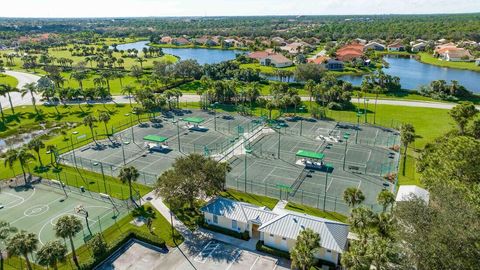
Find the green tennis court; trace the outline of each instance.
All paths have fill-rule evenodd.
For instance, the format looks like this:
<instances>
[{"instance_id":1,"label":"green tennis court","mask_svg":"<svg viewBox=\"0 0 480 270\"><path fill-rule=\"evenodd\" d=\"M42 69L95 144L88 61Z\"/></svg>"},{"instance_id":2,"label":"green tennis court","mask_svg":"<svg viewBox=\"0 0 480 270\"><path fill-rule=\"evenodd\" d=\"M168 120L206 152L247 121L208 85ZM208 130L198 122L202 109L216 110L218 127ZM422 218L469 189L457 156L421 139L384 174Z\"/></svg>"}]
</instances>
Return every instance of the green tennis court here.
<instances>
[{"instance_id":1,"label":"green tennis court","mask_svg":"<svg viewBox=\"0 0 480 270\"><path fill-rule=\"evenodd\" d=\"M114 224L127 213L126 205L122 202L117 200L104 197L99 194L87 191L83 193L79 190L73 187L65 186L65 192L59 184L42 179L42 183L35 184L30 188L26 188L22 186L16 187L3 187L0 193L0 205L4 205L0 212L1 219L9 223L20 230L24 230L34 233L38 236L41 245L51 240L56 239L54 229L55 222L61 217L65 215L74 215L82 220L83 229L74 240L76 246L80 246L94 234L104 230ZM90 230L88 228L84 213L77 212L76 209L81 205L88 213L88 222Z\"/></svg>"}]
</instances>

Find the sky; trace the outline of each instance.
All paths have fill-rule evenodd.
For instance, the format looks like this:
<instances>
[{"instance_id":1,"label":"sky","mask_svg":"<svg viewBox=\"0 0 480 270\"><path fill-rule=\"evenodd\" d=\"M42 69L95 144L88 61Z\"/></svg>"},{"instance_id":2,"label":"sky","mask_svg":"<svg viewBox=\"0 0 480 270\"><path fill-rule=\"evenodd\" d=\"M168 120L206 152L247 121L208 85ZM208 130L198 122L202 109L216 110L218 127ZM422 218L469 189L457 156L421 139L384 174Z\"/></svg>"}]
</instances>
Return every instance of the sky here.
<instances>
[{"instance_id":1,"label":"sky","mask_svg":"<svg viewBox=\"0 0 480 270\"><path fill-rule=\"evenodd\" d=\"M6 1L0 10L0 17L143 17L156 16L160 17L167 16L233 16L274 15L342 15L365 14L415 14L438 13L465 13L480 12L480 0L401 0L397 1L391 0L74 0L18 0Z\"/></svg>"}]
</instances>

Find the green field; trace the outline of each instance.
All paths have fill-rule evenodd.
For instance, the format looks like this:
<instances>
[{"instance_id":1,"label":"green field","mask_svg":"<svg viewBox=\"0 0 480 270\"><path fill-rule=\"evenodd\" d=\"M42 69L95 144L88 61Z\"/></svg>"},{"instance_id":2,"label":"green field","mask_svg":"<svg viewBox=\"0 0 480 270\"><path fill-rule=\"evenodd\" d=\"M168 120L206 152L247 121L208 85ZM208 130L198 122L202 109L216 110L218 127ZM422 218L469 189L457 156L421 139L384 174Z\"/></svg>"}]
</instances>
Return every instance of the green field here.
<instances>
[{"instance_id":1,"label":"green field","mask_svg":"<svg viewBox=\"0 0 480 270\"><path fill-rule=\"evenodd\" d=\"M0 72L0 84L8 84L8 85L16 87L18 84L18 80L14 77L5 74L1 74Z\"/></svg>"}]
</instances>

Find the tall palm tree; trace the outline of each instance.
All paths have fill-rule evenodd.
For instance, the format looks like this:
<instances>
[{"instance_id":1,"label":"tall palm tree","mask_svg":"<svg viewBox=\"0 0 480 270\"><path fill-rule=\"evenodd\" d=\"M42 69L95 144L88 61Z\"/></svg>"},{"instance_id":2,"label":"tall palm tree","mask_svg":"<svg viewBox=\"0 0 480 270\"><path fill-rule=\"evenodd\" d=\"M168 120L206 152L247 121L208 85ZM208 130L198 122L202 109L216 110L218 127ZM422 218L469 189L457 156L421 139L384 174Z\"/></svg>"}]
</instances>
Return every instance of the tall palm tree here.
<instances>
[{"instance_id":1,"label":"tall palm tree","mask_svg":"<svg viewBox=\"0 0 480 270\"><path fill-rule=\"evenodd\" d=\"M290 254L292 261L292 268L298 268L304 270L310 269L313 265L315 261L314 252L321 248L320 241L320 235L309 228L301 231L297 238L296 243Z\"/></svg>"},{"instance_id":2,"label":"tall palm tree","mask_svg":"<svg viewBox=\"0 0 480 270\"><path fill-rule=\"evenodd\" d=\"M0 110L2 122L5 123L5 117L2 105L1 104L0 102ZM0 87L0 96L6 97L7 92L5 90L3 87Z\"/></svg>"},{"instance_id":3,"label":"tall palm tree","mask_svg":"<svg viewBox=\"0 0 480 270\"><path fill-rule=\"evenodd\" d=\"M78 70L71 73L70 78L72 78L78 82L80 89L84 90L83 89L83 80L87 79L88 75L84 70Z\"/></svg>"},{"instance_id":4,"label":"tall palm tree","mask_svg":"<svg viewBox=\"0 0 480 270\"><path fill-rule=\"evenodd\" d=\"M96 121L97 123L97 119L93 116L91 115L87 115L87 116L83 118L83 124L86 126L88 126L91 132L92 138L95 143L96 143L95 136L94 137L94 132L93 128Z\"/></svg>"},{"instance_id":5,"label":"tall palm tree","mask_svg":"<svg viewBox=\"0 0 480 270\"><path fill-rule=\"evenodd\" d=\"M305 84L304 88L309 94L310 110L312 110L312 98L314 94L315 90L315 82L312 80L308 80Z\"/></svg>"},{"instance_id":6,"label":"tall palm tree","mask_svg":"<svg viewBox=\"0 0 480 270\"><path fill-rule=\"evenodd\" d=\"M403 173L405 176L405 171L407 155L408 146L415 141L416 136L415 133L415 129L413 125L408 123L406 123L401 126L400 131L401 137L401 141L403 145L404 149L404 154L403 152L404 157L403 168Z\"/></svg>"},{"instance_id":7,"label":"tall palm tree","mask_svg":"<svg viewBox=\"0 0 480 270\"><path fill-rule=\"evenodd\" d=\"M25 260L27 265L27 269L31 270L32 266L29 258L29 254L30 254L37 250L38 246L38 240L37 236L33 233L29 233L25 231L20 231L8 239L6 246L7 252L10 256L23 256Z\"/></svg>"},{"instance_id":8,"label":"tall palm tree","mask_svg":"<svg viewBox=\"0 0 480 270\"><path fill-rule=\"evenodd\" d=\"M388 207L393 205L395 201L395 195L391 192L385 189L384 188L377 196L377 201L383 208L383 212L385 212L386 211Z\"/></svg>"},{"instance_id":9,"label":"tall palm tree","mask_svg":"<svg viewBox=\"0 0 480 270\"><path fill-rule=\"evenodd\" d=\"M349 218L349 224L351 225L352 231L358 233L362 241L366 241L369 231L373 228L374 222L374 218L375 214L369 208L363 207L360 207L353 209Z\"/></svg>"},{"instance_id":10,"label":"tall palm tree","mask_svg":"<svg viewBox=\"0 0 480 270\"><path fill-rule=\"evenodd\" d=\"M120 172L119 176L118 176L120 180L124 183L128 183L129 187L129 191L130 199L135 203L136 203L134 199L133 198L132 186L133 182L136 182L139 176L139 172L138 171L135 167L131 166L129 167L123 167Z\"/></svg>"},{"instance_id":11,"label":"tall palm tree","mask_svg":"<svg viewBox=\"0 0 480 270\"><path fill-rule=\"evenodd\" d=\"M0 221L0 270L3 270L4 268L4 264L3 251L1 248L1 247L5 246L5 240L7 240L10 236L13 233L17 232L17 229L14 227L10 226L10 224L9 223L4 221Z\"/></svg>"},{"instance_id":12,"label":"tall palm tree","mask_svg":"<svg viewBox=\"0 0 480 270\"><path fill-rule=\"evenodd\" d=\"M355 206L359 204L365 200L365 197L363 193L360 189L352 187L348 187L350 188L345 189L343 196L344 201L347 202L347 203L350 207L355 208Z\"/></svg>"},{"instance_id":13,"label":"tall palm tree","mask_svg":"<svg viewBox=\"0 0 480 270\"><path fill-rule=\"evenodd\" d=\"M132 100L131 102L132 97L134 94L136 90L136 88L134 86L130 85L124 85L126 86L122 87L122 94L127 95L128 95L129 103L130 103L130 107L132 107Z\"/></svg>"},{"instance_id":14,"label":"tall palm tree","mask_svg":"<svg viewBox=\"0 0 480 270\"><path fill-rule=\"evenodd\" d=\"M40 249L37 253L37 260L40 265L44 266L51 267L55 270L58 270L58 262L66 262L67 247L61 241L57 240L52 241L48 242L42 247Z\"/></svg>"},{"instance_id":15,"label":"tall palm tree","mask_svg":"<svg viewBox=\"0 0 480 270\"><path fill-rule=\"evenodd\" d=\"M67 215L59 218L54 226L55 235L64 239L69 239L72 253L73 260L78 269L80 267L76 253L74 244L73 239L77 234L82 231L83 227L82 223L80 219L73 215Z\"/></svg>"},{"instance_id":16,"label":"tall palm tree","mask_svg":"<svg viewBox=\"0 0 480 270\"><path fill-rule=\"evenodd\" d=\"M55 145L48 145L46 146L46 150L50 155L50 163L55 167L57 166L56 159L54 159L55 155L58 150Z\"/></svg>"},{"instance_id":17,"label":"tall palm tree","mask_svg":"<svg viewBox=\"0 0 480 270\"><path fill-rule=\"evenodd\" d=\"M98 120L104 123L105 129L105 133L107 136L108 138L109 134L107 125L110 119L110 114L106 112L101 112L98 117Z\"/></svg>"},{"instance_id":18,"label":"tall palm tree","mask_svg":"<svg viewBox=\"0 0 480 270\"><path fill-rule=\"evenodd\" d=\"M43 142L40 138L41 137L35 137L29 142L27 146L30 150L34 150L37 154L38 160L40 164L40 168L44 167L43 166L43 165L40 153L40 149L41 149L45 148L45 144Z\"/></svg>"},{"instance_id":19,"label":"tall palm tree","mask_svg":"<svg viewBox=\"0 0 480 270\"><path fill-rule=\"evenodd\" d=\"M37 115L39 114L38 110L36 106L36 100L35 95L38 91L37 83L36 83L32 82L34 83L29 83L25 85L24 86L20 91L23 98L26 94L30 94L31 96L32 104L34 107L35 111Z\"/></svg>"},{"instance_id":20,"label":"tall palm tree","mask_svg":"<svg viewBox=\"0 0 480 270\"><path fill-rule=\"evenodd\" d=\"M377 109L377 105L379 94L384 93L385 91L385 89L380 86L375 86L373 89L374 95L375 93L375 97L374 114L374 124L376 124L376 117Z\"/></svg>"},{"instance_id":21,"label":"tall palm tree","mask_svg":"<svg viewBox=\"0 0 480 270\"><path fill-rule=\"evenodd\" d=\"M19 92L19 89L15 87L11 86L7 84L0 84L0 89L2 89L2 93L5 93L8 97L8 101L9 99L10 107L13 115L14 113L15 115L14 107L12 102L10 93L17 92Z\"/></svg>"}]
</instances>

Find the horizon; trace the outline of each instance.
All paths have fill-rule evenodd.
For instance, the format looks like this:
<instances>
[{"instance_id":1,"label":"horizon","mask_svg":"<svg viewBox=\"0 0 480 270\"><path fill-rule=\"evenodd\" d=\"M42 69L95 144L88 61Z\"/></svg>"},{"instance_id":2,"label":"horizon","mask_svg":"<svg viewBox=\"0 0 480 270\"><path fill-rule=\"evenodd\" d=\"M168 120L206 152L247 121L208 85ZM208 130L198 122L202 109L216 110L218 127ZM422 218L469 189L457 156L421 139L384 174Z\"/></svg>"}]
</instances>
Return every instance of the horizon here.
<instances>
[{"instance_id":1,"label":"horizon","mask_svg":"<svg viewBox=\"0 0 480 270\"><path fill-rule=\"evenodd\" d=\"M325 0L321 2L312 3L308 0L298 0L293 3L286 0L246 0L235 2L227 0L206 0L200 4L194 0L106 0L102 1L84 0L81 5L72 8L71 1L53 0L44 0L40 2L35 0L18 0L14 4L10 4L8 8L0 10L0 18L62 19L99 18L153 18L186 17L242 17L275 16L365 16L398 15L474 14L480 12L480 1L466 0L459 0L455 2L447 0L428 0L424 1L412 0L406 0L400 3L393 3L382 0Z\"/></svg>"}]
</instances>

